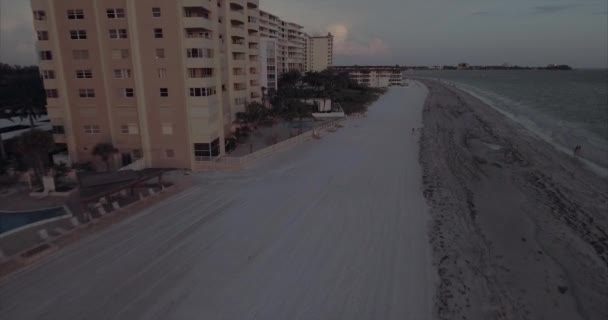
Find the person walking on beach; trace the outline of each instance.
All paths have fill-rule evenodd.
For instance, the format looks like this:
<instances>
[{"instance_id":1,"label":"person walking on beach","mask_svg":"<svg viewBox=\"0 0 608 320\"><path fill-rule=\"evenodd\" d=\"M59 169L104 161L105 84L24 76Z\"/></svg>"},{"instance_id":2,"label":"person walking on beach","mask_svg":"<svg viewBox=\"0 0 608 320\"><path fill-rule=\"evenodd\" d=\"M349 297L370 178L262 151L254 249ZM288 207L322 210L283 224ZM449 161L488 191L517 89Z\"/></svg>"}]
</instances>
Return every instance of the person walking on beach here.
<instances>
[{"instance_id":1,"label":"person walking on beach","mask_svg":"<svg viewBox=\"0 0 608 320\"><path fill-rule=\"evenodd\" d=\"M580 153L582 149L583 148L579 145L577 145L574 150L574 155L576 156L580 155Z\"/></svg>"}]
</instances>

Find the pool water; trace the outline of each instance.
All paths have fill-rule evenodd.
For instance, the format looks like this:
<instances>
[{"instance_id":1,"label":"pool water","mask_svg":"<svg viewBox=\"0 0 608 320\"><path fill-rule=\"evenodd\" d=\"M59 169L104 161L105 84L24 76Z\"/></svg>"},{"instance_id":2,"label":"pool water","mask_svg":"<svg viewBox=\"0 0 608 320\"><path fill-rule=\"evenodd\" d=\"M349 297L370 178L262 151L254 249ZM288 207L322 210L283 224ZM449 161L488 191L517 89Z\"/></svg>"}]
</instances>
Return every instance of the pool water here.
<instances>
[{"instance_id":1,"label":"pool water","mask_svg":"<svg viewBox=\"0 0 608 320\"><path fill-rule=\"evenodd\" d=\"M62 216L66 214L66 212L62 206L57 208L53 208L36 211L24 212L4 212L0 211L0 234L4 233L8 231L16 229L26 225L53 218Z\"/></svg>"}]
</instances>

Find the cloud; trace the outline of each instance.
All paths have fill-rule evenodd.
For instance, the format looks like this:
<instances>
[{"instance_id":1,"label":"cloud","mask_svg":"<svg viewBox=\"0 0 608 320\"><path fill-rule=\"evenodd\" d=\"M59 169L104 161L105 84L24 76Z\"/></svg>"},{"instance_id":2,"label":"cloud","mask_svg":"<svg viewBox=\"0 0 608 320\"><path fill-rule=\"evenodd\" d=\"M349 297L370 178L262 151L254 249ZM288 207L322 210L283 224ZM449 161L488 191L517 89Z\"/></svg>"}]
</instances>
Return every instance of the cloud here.
<instances>
[{"instance_id":1,"label":"cloud","mask_svg":"<svg viewBox=\"0 0 608 320\"><path fill-rule=\"evenodd\" d=\"M550 5L546 5L536 6L532 8L532 13L535 14L549 14L557 12L570 10L575 9L576 9L585 5L586 4L582 4L574 3L572 4Z\"/></svg>"},{"instance_id":2,"label":"cloud","mask_svg":"<svg viewBox=\"0 0 608 320\"><path fill-rule=\"evenodd\" d=\"M471 15L476 16L502 16L503 14L503 13L488 11L474 11L476 12L472 12Z\"/></svg>"},{"instance_id":3,"label":"cloud","mask_svg":"<svg viewBox=\"0 0 608 320\"><path fill-rule=\"evenodd\" d=\"M34 31L33 30L32 16L29 9L29 3L25 1L23 2L1 2L2 10L0 10L0 62L14 64L29 65L36 64Z\"/></svg>"},{"instance_id":4,"label":"cloud","mask_svg":"<svg viewBox=\"0 0 608 320\"><path fill-rule=\"evenodd\" d=\"M337 24L330 27L329 30L334 36L334 51L337 55L354 56L363 57L384 56L390 54L390 47L380 38L372 38L367 41L356 41L351 38L348 28L342 24Z\"/></svg>"}]
</instances>

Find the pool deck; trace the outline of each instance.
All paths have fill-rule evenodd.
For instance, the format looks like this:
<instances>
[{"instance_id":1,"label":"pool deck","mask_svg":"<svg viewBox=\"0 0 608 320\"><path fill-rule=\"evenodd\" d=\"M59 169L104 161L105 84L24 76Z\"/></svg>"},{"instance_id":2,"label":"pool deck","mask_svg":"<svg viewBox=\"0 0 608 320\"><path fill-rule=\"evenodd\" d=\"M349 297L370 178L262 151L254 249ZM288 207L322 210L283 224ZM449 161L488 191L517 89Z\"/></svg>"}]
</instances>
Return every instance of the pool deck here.
<instances>
[{"instance_id":1,"label":"pool deck","mask_svg":"<svg viewBox=\"0 0 608 320\"><path fill-rule=\"evenodd\" d=\"M36 210L56 207L60 207L67 204L70 200L75 200L78 194L68 197L49 196L42 199L37 199L30 196L30 190L21 188L18 192L5 196L0 196L0 215L2 211L32 211Z\"/></svg>"}]
</instances>

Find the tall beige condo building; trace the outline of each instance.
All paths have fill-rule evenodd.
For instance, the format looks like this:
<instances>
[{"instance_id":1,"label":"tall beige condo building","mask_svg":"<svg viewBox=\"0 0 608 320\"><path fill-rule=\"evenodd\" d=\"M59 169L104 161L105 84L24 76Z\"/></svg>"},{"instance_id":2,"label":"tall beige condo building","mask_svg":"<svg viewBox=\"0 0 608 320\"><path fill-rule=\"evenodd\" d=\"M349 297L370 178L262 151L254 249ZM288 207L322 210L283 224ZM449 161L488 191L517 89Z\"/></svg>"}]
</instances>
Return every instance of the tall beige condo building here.
<instances>
[{"instance_id":1,"label":"tall beige condo building","mask_svg":"<svg viewBox=\"0 0 608 320\"><path fill-rule=\"evenodd\" d=\"M324 70L333 66L333 36L330 32L327 36L312 36L308 37L306 52L306 71L312 71L319 72Z\"/></svg>"},{"instance_id":2,"label":"tall beige condo building","mask_svg":"<svg viewBox=\"0 0 608 320\"><path fill-rule=\"evenodd\" d=\"M278 77L285 72L296 70L302 72L306 72L306 49L308 36L302 31L303 27L295 23L286 21L270 13L260 10L260 24L261 48L262 73L261 80L266 88L277 88Z\"/></svg>"},{"instance_id":3,"label":"tall beige condo building","mask_svg":"<svg viewBox=\"0 0 608 320\"><path fill-rule=\"evenodd\" d=\"M235 113L243 110L246 101L261 101L260 70L260 34L258 0L32 0L34 26L38 36L37 48L48 99L48 113L54 128L56 142L67 144L71 162L93 161L92 150L97 143L111 142L120 152L119 167L137 161L147 167L200 168L208 161L224 153L225 138L230 136Z\"/></svg>"}]
</instances>

